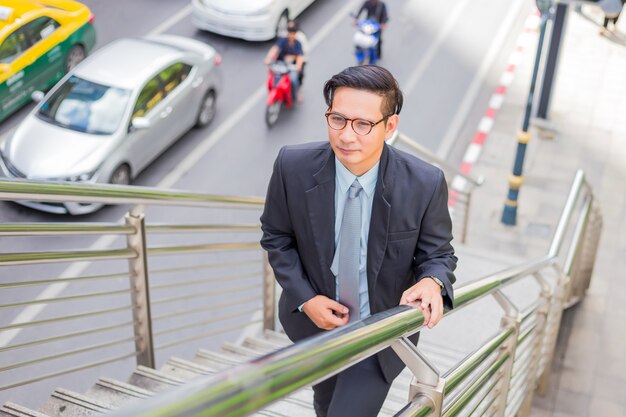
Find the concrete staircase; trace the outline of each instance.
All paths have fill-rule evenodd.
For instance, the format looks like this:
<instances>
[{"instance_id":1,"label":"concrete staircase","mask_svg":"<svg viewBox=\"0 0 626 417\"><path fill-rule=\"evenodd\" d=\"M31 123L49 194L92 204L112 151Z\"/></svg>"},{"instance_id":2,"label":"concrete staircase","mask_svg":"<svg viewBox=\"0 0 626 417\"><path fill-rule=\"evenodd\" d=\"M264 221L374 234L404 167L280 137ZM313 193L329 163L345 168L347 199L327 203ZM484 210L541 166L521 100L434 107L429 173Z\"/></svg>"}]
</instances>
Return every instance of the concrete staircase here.
<instances>
[{"instance_id":1,"label":"concrete staircase","mask_svg":"<svg viewBox=\"0 0 626 417\"><path fill-rule=\"evenodd\" d=\"M172 357L158 370L138 366L125 382L103 377L82 394L61 388L56 389L38 410L33 410L8 402L0 407L0 417L80 417L106 413L135 400L144 399L184 384L191 379L212 374L289 345L291 341L281 332L266 331L257 337L250 337L237 344L225 343L219 351L198 350L191 360ZM463 314L453 320L445 320L433 330L423 332L419 346L420 350L442 373L450 369L480 343L476 330L484 325L485 318L489 316L494 320L494 331L498 324L497 305L490 308L480 307L480 314L468 314L469 318L478 319L482 326L477 326L475 322L467 322ZM519 258L500 256L494 261L493 253L470 250L457 244L457 252L460 260L458 276L466 280L476 278L522 262ZM313 390L309 387L297 392L263 410L258 411L254 416L279 417L316 417L312 406ZM379 416L393 416L407 404L411 373L406 369L394 382ZM492 330L486 330L482 338L490 334Z\"/></svg>"},{"instance_id":2,"label":"concrete staircase","mask_svg":"<svg viewBox=\"0 0 626 417\"><path fill-rule=\"evenodd\" d=\"M221 370L284 347L291 343L283 333L266 331L262 336L248 338L238 345L228 343L224 344L219 352L214 352L200 349L192 360L171 357L159 370L138 366L125 382L103 377L83 394L58 387L38 410L32 410L9 402L0 407L0 417L81 417L102 414L121 407L130 401L148 398L181 385L187 381L197 377L215 374ZM306 388L274 404L254 415L276 417L315 416L312 406L312 388ZM380 414L382 416L392 416L406 404L410 374L404 373L395 383Z\"/></svg>"}]
</instances>

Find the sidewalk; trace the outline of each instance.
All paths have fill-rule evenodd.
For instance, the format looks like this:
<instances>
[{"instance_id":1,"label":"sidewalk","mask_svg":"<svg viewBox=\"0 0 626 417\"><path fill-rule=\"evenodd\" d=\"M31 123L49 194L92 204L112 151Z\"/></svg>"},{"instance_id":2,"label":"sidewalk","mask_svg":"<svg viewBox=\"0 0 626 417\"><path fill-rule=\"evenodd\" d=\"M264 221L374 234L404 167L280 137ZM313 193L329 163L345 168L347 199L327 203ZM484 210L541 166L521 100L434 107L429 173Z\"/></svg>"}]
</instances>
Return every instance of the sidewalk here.
<instances>
[{"instance_id":1,"label":"sidewalk","mask_svg":"<svg viewBox=\"0 0 626 417\"><path fill-rule=\"evenodd\" d=\"M546 253L575 172L579 168L584 170L600 204L604 217L604 227L590 290L582 303L568 311L564 318L561 345L556 355L550 389L545 397L535 397L532 416L541 417L589 416L622 417L626 416L626 254L626 19L620 20L616 34L607 37L599 35L601 15L594 7L584 6L582 15L570 7L550 114L551 121L557 131L554 138L543 137L534 128L527 151L524 169L525 182L520 192L517 225L513 227L503 226L500 221L517 144L516 132L520 129L529 87L536 43L520 65L472 173L486 176L487 183L474 192L468 241L471 246L532 258Z\"/></svg>"}]
</instances>

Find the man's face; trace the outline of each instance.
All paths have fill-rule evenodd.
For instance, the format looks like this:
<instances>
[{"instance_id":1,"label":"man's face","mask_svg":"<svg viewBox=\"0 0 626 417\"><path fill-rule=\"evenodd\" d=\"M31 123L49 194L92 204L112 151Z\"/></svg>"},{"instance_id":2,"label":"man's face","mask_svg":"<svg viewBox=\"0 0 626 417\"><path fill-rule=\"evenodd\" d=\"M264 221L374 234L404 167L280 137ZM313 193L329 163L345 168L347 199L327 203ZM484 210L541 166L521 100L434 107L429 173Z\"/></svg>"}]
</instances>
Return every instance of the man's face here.
<instances>
[{"instance_id":1,"label":"man's face","mask_svg":"<svg viewBox=\"0 0 626 417\"><path fill-rule=\"evenodd\" d=\"M382 122L375 125L368 135L359 135L353 130L350 120L343 129L338 130L328 127L328 131L330 144L338 160L356 176L362 175L375 165L381 156L385 140L390 138L397 126L399 116L393 115L387 119L387 123ZM361 119L376 123L384 117L381 110L382 97L372 92L345 87L335 89L332 106L328 112L337 113L348 119Z\"/></svg>"}]
</instances>

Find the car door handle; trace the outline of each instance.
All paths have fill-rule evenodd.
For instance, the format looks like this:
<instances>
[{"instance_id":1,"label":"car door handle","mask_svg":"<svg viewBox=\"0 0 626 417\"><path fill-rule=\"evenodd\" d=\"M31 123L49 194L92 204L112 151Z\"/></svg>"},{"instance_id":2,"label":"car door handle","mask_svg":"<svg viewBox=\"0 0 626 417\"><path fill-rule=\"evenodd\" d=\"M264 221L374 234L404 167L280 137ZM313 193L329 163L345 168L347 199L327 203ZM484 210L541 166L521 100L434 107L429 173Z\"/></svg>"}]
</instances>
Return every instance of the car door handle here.
<instances>
[{"instance_id":1,"label":"car door handle","mask_svg":"<svg viewBox=\"0 0 626 417\"><path fill-rule=\"evenodd\" d=\"M203 77L199 77L198 79L194 80L193 84L192 82L192 87L195 88L199 87L202 83L203 81Z\"/></svg>"},{"instance_id":2,"label":"car door handle","mask_svg":"<svg viewBox=\"0 0 626 417\"><path fill-rule=\"evenodd\" d=\"M163 110L160 114L161 118L163 118L163 119L169 116L169 115L172 111L172 107L167 107L167 108Z\"/></svg>"}]
</instances>

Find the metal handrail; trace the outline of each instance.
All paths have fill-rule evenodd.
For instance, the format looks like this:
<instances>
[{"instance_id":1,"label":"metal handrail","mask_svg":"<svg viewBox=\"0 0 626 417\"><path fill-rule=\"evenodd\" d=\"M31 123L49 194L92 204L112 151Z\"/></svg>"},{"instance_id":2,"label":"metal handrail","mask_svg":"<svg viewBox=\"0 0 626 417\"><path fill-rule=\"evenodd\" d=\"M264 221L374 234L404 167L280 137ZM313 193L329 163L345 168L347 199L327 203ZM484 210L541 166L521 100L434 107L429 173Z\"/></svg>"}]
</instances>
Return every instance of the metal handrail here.
<instances>
[{"instance_id":1,"label":"metal handrail","mask_svg":"<svg viewBox=\"0 0 626 417\"><path fill-rule=\"evenodd\" d=\"M32 286L43 285L64 282L84 281L128 277L130 272L123 272L125 273L102 274L78 277L58 278L45 279L25 281L23 282L12 282L0 283L0 289L5 288Z\"/></svg>"},{"instance_id":2,"label":"metal handrail","mask_svg":"<svg viewBox=\"0 0 626 417\"><path fill-rule=\"evenodd\" d=\"M208 207L257 208L264 204L264 199L255 197L231 197L173 190L168 190L152 187L94 184L84 185L66 182L35 181L29 180L0 180L0 200L27 200L57 202L82 202L93 203L141 205L147 204L154 205Z\"/></svg>"},{"instance_id":3,"label":"metal handrail","mask_svg":"<svg viewBox=\"0 0 626 417\"><path fill-rule=\"evenodd\" d=\"M104 260L127 259L133 258L138 255L130 249L108 249L106 250L79 250L67 251L45 252L35 252L13 253L0 254L0 266L58 262L66 262L92 260Z\"/></svg>"},{"instance_id":4,"label":"metal handrail","mask_svg":"<svg viewBox=\"0 0 626 417\"><path fill-rule=\"evenodd\" d=\"M411 151L426 160L442 169L446 177L449 189L450 187L448 204L453 222L455 238L462 243L466 242L469 224L469 214L471 206L472 194L475 187L483 184L484 180L483 176L476 177L463 172L458 168L445 161L434 154L429 150L404 134L396 131L392 137L386 142L390 145L394 145L399 142L409 147ZM459 206L463 209L458 210Z\"/></svg>"},{"instance_id":5,"label":"metal handrail","mask_svg":"<svg viewBox=\"0 0 626 417\"><path fill-rule=\"evenodd\" d=\"M133 305L122 306L103 310L84 312L77 314L63 316L40 320L13 323L9 325L0 326L0 331L28 327L37 326L46 324L55 323L62 321L81 319L81 318L97 316L122 311L128 311L133 309Z\"/></svg>"},{"instance_id":6,"label":"metal handrail","mask_svg":"<svg viewBox=\"0 0 626 417\"><path fill-rule=\"evenodd\" d=\"M90 235L119 234L128 235L136 232L134 228L126 225L110 223L73 223L69 224L51 223L21 223L19 224L0 224L0 236L39 236L52 235L56 236L61 235Z\"/></svg>"},{"instance_id":7,"label":"metal handrail","mask_svg":"<svg viewBox=\"0 0 626 417\"><path fill-rule=\"evenodd\" d=\"M399 140L418 153L426 157L428 161L442 168L444 168L454 174L477 186L484 184L484 176L475 176L466 174L462 172L455 166L451 164L447 161L437 156L427 148L421 145L416 141L410 138L406 135L397 131L387 142L388 144L393 145Z\"/></svg>"},{"instance_id":8,"label":"metal handrail","mask_svg":"<svg viewBox=\"0 0 626 417\"><path fill-rule=\"evenodd\" d=\"M143 205L230 209L261 209L265 200L259 198L243 198L146 187L84 184L0 179L0 200L102 203L110 205L125 204L132 206L123 223L38 223L0 224L0 236L14 237L37 236L76 236L119 235L127 240L124 248L57 249L35 252L0 253L0 267L81 261L128 260L129 268L125 273L84 276L63 276L53 279L38 279L24 282L17 278L0 284L0 289L63 283L111 278L129 278L130 284L128 288L30 300L16 300L9 304L0 305L0 309L45 305L52 303L79 301L88 298L130 294L131 303L121 307L100 309L96 311L74 312L61 316L26 322L8 323L0 327L0 332L45 325L120 312L131 314L133 319L122 324L134 332L134 337L125 340L135 342L135 350L132 354L39 376L0 388L7 389L87 368L95 364L109 362L136 355L138 364L154 367L154 336L164 337L162 347L167 347L248 326L256 321L240 319L252 315L252 305L260 306L263 297L245 297L232 304L238 306L244 300L254 303L210 319L153 331L150 307L174 301L187 301L198 296L214 300L222 294L241 293L251 288L245 279L254 273L228 274L229 282L238 283L237 288L225 288L150 301L148 289L160 291L176 287L197 285L200 281L187 278L165 281L166 277L159 283L148 287L147 274L162 274L231 267L235 265L262 264L261 255L254 262L242 259L237 262L212 262L204 264L152 269L148 271L147 258L171 255L251 251L259 251L260 245L253 235L259 233L260 225L254 221L240 224L223 223L177 224L162 223L144 224ZM146 234L170 234L211 233L237 233L244 238L233 237L224 242L197 244L190 244L187 238L183 244L146 245ZM113 341L103 345L79 346L68 352L52 352L9 365L6 371L28 365L54 361L68 354L73 355L95 350L97 346L113 346ZM66 338L92 335L95 331L87 330L57 336L25 341L2 348L1 352L62 340ZM170 342L167 338L173 331L200 329L204 332ZM155 319L193 314L196 310L193 305L188 311L160 315ZM221 328L206 328L220 319L229 324ZM219 303L210 303L203 311L214 310ZM209 283L218 279L212 277L202 280ZM253 275L260 276L260 270Z\"/></svg>"},{"instance_id":9,"label":"metal handrail","mask_svg":"<svg viewBox=\"0 0 626 417\"><path fill-rule=\"evenodd\" d=\"M46 343L59 341L75 337L84 336L126 327L127 328L135 323L132 321L126 321L124 322L101 327L93 328L86 330L56 336L17 344L0 347L0 352L22 348Z\"/></svg>"},{"instance_id":10,"label":"metal handrail","mask_svg":"<svg viewBox=\"0 0 626 417\"><path fill-rule=\"evenodd\" d=\"M201 412L203 416L243 416L260 409L276 400L305 386L324 380L357 362L395 343L401 338L417 332L423 327L423 317L421 311L409 306L399 306L340 328L319 335L247 363L211 378L202 378L153 400L120 411L114 416L183 416L196 415ZM456 311L490 294L494 294L507 285L554 265L565 239L565 230L573 215L575 206L584 184L584 175L580 170L576 175L552 241L549 253L537 259L474 281L464 285L456 291ZM487 372L471 385L462 395L443 415L448 416L455 415L491 376L509 360L511 353L505 350ZM461 365L466 367L475 363L482 355L470 358L473 363Z\"/></svg>"}]
</instances>

